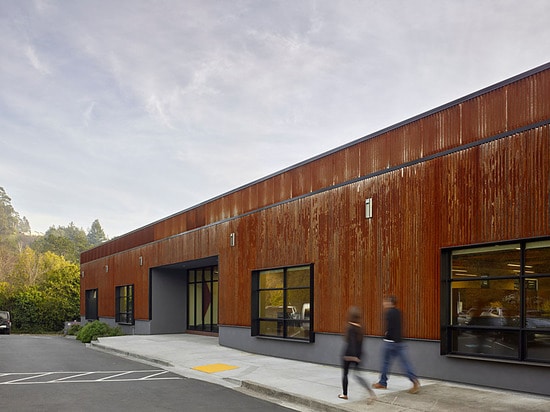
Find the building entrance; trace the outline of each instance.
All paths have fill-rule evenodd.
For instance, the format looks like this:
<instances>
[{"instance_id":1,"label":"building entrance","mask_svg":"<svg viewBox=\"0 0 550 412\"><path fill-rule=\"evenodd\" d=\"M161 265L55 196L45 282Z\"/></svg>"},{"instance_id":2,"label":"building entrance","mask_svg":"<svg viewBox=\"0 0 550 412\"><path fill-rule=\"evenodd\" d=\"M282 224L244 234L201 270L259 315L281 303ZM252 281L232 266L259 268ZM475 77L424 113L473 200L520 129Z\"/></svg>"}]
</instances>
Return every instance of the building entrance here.
<instances>
[{"instance_id":1,"label":"building entrance","mask_svg":"<svg viewBox=\"0 0 550 412\"><path fill-rule=\"evenodd\" d=\"M219 296L218 284L219 278L218 265L192 269L188 270L188 321L187 330L196 331L218 333L218 304Z\"/></svg>"}]
</instances>

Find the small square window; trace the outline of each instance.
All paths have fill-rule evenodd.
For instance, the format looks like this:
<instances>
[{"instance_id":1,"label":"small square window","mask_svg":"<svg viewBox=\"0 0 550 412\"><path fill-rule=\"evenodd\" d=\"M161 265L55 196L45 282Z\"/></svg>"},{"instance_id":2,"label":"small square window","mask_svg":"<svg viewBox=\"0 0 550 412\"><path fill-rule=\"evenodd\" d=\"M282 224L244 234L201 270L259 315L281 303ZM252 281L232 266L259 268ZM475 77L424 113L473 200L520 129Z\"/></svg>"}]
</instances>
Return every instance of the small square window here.
<instances>
[{"instance_id":1,"label":"small square window","mask_svg":"<svg viewBox=\"0 0 550 412\"><path fill-rule=\"evenodd\" d=\"M252 335L272 337L313 342L314 337L313 328L313 265L297 266L257 271L253 271L252 322Z\"/></svg>"}]
</instances>

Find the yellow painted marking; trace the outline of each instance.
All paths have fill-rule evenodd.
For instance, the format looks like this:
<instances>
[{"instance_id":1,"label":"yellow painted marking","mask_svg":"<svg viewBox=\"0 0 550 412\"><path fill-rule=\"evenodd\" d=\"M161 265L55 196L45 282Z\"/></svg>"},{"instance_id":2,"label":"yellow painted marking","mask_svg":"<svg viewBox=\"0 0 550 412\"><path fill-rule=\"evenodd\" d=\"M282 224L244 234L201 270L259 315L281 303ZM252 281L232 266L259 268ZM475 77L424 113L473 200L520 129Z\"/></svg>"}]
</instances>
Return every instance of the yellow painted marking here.
<instances>
[{"instance_id":1,"label":"yellow painted marking","mask_svg":"<svg viewBox=\"0 0 550 412\"><path fill-rule=\"evenodd\" d=\"M192 369L207 373L215 373L229 370L236 369L239 367L226 364L216 363L218 364L212 364L194 367Z\"/></svg>"}]
</instances>

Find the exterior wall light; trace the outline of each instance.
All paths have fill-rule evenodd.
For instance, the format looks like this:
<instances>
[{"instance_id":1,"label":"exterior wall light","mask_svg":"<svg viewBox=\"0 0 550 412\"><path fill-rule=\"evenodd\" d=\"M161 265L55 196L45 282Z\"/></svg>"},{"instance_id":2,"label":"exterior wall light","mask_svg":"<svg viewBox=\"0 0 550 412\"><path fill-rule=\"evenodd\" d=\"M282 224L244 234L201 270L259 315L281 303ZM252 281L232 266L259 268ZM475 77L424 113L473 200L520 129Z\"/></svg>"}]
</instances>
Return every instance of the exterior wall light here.
<instances>
[{"instance_id":1,"label":"exterior wall light","mask_svg":"<svg viewBox=\"0 0 550 412\"><path fill-rule=\"evenodd\" d=\"M365 201L365 218L368 219L372 218L372 198L367 198Z\"/></svg>"},{"instance_id":2,"label":"exterior wall light","mask_svg":"<svg viewBox=\"0 0 550 412\"><path fill-rule=\"evenodd\" d=\"M105 265L105 272L107 273L109 270L109 266L107 265Z\"/></svg>"},{"instance_id":3,"label":"exterior wall light","mask_svg":"<svg viewBox=\"0 0 550 412\"><path fill-rule=\"evenodd\" d=\"M233 247L235 246L236 239L236 235L233 231L230 235L230 246Z\"/></svg>"},{"instance_id":4,"label":"exterior wall light","mask_svg":"<svg viewBox=\"0 0 550 412\"><path fill-rule=\"evenodd\" d=\"M139 256L139 265L142 266L143 266L143 256Z\"/></svg>"}]
</instances>

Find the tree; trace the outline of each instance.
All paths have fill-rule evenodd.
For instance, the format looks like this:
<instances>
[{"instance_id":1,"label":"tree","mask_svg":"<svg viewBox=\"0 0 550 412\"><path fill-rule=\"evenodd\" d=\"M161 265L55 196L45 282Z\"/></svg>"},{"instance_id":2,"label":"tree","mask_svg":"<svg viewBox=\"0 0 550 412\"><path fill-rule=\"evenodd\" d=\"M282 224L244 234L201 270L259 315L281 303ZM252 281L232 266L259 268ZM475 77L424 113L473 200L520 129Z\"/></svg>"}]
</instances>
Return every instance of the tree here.
<instances>
[{"instance_id":1,"label":"tree","mask_svg":"<svg viewBox=\"0 0 550 412\"><path fill-rule=\"evenodd\" d=\"M4 279L11 270L18 254L24 249L24 247L33 241L29 223L26 217L20 218L19 212L16 212L11 204L11 199L7 194L3 187L0 187L0 280Z\"/></svg>"},{"instance_id":2,"label":"tree","mask_svg":"<svg viewBox=\"0 0 550 412\"><path fill-rule=\"evenodd\" d=\"M3 187L0 187L0 281L5 280L8 274L12 271L17 259L18 247L17 235L18 215L11 204L11 198L8 196Z\"/></svg>"},{"instance_id":3,"label":"tree","mask_svg":"<svg viewBox=\"0 0 550 412\"><path fill-rule=\"evenodd\" d=\"M44 293L45 297L43 302L44 316L42 326L47 330L53 330L55 331L63 329L65 321L75 319L80 317L80 271L77 265L65 261L61 258L58 257L49 263L53 263L52 268L45 275L45 280L39 285L39 289Z\"/></svg>"},{"instance_id":4,"label":"tree","mask_svg":"<svg viewBox=\"0 0 550 412\"><path fill-rule=\"evenodd\" d=\"M38 285L45 281L47 274L60 269L69 264L63 257L49 251L43 253L39 253L27 246L20 254L11 271L5 278L14 290L18 290L28 286Z\"/></svg>"},{"instance_id":5,"label":"tree","mask_svg":"<svg viewBox=\"0 0 550 412\"><path fill-rule=\"evenodd\" d=\"M15 329L25 332L59 331L63 329L65 321L78 318L80 310L80 302L79 269L78 265L69 262L62 257L50 252L39 256L38 271L40 275L35 283L15 286L6 282L0 284L0 301L6 309L11 311Z\"/></svg>"},{"instance_id":6,"label":"tree","mask_svg":"<svg viewBox=\"0 0 550 412\"><path fill-rule=\"evenodd\" d=\"M81 252L92 246L84 230L76 227L72 222L66 227L50 227L46 234L37 239L30 234L30 224L25 217L21 218L11 205L11 199L2 187L0 187L0 308L12 312L14 328L24 332L62 331L65 321L79 318L80 306L80 272L78 264ZM97 240L106 238L97 219L92 226L92 238ZM26 246L32 243L32 247Z\"/></svg>"},{"instance_id":7,"label":"tree","mask_svg":"<svg viewBox=\"0 0 550 412\"><path fill-rule=\"evenodd\" d=\"M13 235L17 233L17 228L19 220L19 217L17 213L14 209L11 204L11 198L8 196L3 187L0 187L0 236L5 237Z\"/></svg>"},{"instance_id":8,"label":"tree","mask_svg":"<svg viewBox=\"0 0 550 412\"><path fill-rule=\"evenodd\" d=\"M87 237L88 241L91 246L96 246L108 240L102 228L98 219L97 219L92 223L91 227L88 232Z\"/></svg>"},{"instance_id":9,"label":"tree","mask_svg":"<svg viewBox=\"0 0 550 412\"><path fill-rule=\"evenodd\" d=\"M18 227L17 228L19 233L22 234L29 234L31 233L31 229L30 224L26 217L24 216L23 216L18 223Z\"/></svg>"},{"instance_id":10,"label":"tree","mask_svg":"<svg viewBox=\"0 0 550 412\"><path fill-rule=\"evenodd\" d=\"M11 204L11 199L7 194L4 188L0 186L0 240L4 240L8 237L24 233L30 233L30 225L26 217L21 218L18 212L17 213Z\"/></svg>"},{"instance_id":11,"label":"tree","mask_svg":"<svg viewBox=\"0 0 550 412\"><path fill-rule=\"evenodd\" d=\"M23 288L23 287L35 284L41 276L41 273L39 261L39 254L27 246L19 255L10 273L8 273L5 277L13 289L18 290Z\"/></svg>"},{"instance_id":12,"label":"tree","mask_svg":"<svg viewBox=\"0 0 550 412\"><path fill-rule=\"evenodd\" d=\"M68 226L64 227L60 226L56 227L50 227L42 238L36 240L32 246L37 252L43 253L50 251L56 254L64 257L69 261L73 263L78 263L80 259L80 253L90 248L91 246L83 229L76 227L72 221Z\"/></svg>"},{"instance_id":13,"label":"tree","mask_svg":"<svg viewBox=\"0 0 550 412\"><path fill-rule=\"evenodd\" d=\"M0 241L0 282L5 281L10 273L11 273L17 261L18 257L17 253L10 248L4 245Z\"/></svg>"}]
</instances>

